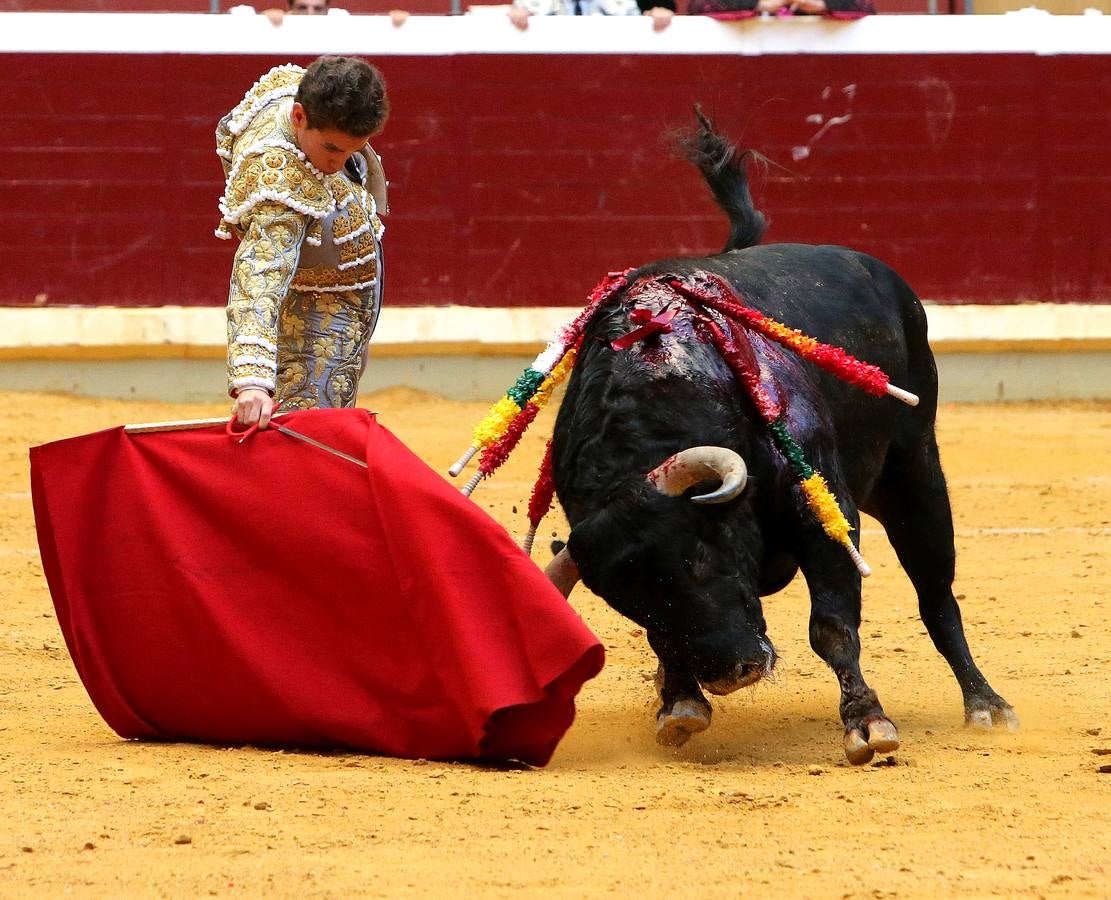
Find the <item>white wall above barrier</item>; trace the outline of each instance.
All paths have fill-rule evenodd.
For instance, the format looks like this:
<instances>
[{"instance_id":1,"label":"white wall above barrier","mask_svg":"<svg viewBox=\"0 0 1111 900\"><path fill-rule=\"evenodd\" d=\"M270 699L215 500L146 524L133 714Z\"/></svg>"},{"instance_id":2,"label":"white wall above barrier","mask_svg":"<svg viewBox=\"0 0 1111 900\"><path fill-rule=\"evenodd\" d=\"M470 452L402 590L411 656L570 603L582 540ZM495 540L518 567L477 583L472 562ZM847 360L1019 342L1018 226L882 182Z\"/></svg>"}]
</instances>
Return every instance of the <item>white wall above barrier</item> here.
<instances>
[{"instance_id":1,"label":"white wall above barrier","mask_svg":"<svg viewBox=\"0 0 1111 900\"><path fill-rule=\"evenodd\" d=\"M225 353L225 310L221 307L166 307L150 308L88 307L0 308L0 359L68 358L217 357ZM567 307L489 308L455 306L439 307L386 307L372 342L376 355L450 355L454 354L501 355L539 351L579 310ZM935 352L987 352L1018 349L1048 352L1060 350L1111 351L1111 304L942 305L926 303L929 337Z\"/></svg>"},{"instance_id":2,"label":"white wall above barrier","mask_svg":"<svg viewBox=\"0 0 1111 900\"><path fill-rule=\"evenodd\" d=\"M481 54L590 53L767 55L772 54L1108 54L1111 50L1111 15L1054 16L1036 9L996 16L872 16L848 21L811 17L782 18L766 17L724 22L701 16L677 16L665 31L655 32L648 17L535 17L526 31L518 31L503 16L413 16L396 28L388 16L290 17L277 29L262 15L62 13L0 13L0 52L39 53L325 54L344 53L383 56Z\"/></svg>"}]
</instances>

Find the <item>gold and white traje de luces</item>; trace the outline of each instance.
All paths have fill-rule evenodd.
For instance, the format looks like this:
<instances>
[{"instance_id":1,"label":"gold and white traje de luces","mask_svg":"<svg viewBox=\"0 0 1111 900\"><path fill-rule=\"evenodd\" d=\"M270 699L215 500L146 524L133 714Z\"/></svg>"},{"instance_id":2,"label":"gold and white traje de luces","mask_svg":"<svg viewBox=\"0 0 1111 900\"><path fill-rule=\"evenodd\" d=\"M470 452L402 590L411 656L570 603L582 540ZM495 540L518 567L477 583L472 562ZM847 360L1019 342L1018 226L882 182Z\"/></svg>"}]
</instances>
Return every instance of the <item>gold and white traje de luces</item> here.
<instances>
[{"instance_id":1,"label":"gold and white traje de luces","mask_svg":"<svg viewBox=\"0 0 1111 900\"><path fill-rule=\"evenodd\" d=\"M226 180L217 238L239 238L231 275L228 305L228 381L231 394L246 386L268 389L285 407L352 406L381 303L382 270L381 238L384 228L377 211L386 209L385 180L380 161L369 145L353 156L346 169L328 176L314 167L297 145L289 115L304 69L284 64L267 72L217 126L216 141Z\"/></svg>"}]
</instances>

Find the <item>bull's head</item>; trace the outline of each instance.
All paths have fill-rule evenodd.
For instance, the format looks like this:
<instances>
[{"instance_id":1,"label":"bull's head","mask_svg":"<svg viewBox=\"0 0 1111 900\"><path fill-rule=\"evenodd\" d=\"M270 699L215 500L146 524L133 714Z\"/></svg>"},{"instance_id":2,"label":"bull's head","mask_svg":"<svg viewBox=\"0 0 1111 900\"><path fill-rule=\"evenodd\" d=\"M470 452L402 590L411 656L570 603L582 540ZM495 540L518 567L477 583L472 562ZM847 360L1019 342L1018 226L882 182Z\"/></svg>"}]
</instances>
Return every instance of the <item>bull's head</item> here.
<instances>
[{"instance_id":1,"label":"bull's head","mask_svg":"<svg viewBox=\"0 0 1111 900\"><path fill-rule=\"evenodd\" d=\"M709 692L723 694L753 683L771 671L775 661L759 599L758 576L763 547L760 531L746 498L747 470L741 455L722 447L695 447L673 455L644 476L628 480L615 491L606 507L576 524L567 545L551 562L546 573L566 597L579 578L618 611L645 627L650 644L666 668L691 673Z\"/></svg>"}]
</instances>

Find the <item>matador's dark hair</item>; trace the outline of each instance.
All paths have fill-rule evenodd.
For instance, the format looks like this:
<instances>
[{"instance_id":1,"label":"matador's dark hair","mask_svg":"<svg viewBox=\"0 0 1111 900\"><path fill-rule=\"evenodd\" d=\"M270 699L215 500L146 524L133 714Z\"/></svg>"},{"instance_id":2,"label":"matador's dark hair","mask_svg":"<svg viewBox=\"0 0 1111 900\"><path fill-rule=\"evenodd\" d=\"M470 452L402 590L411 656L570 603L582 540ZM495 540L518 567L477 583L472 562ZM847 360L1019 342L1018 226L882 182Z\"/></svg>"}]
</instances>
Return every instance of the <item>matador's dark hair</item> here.
<instances>
[{"instance_id":1,"label":"matador's dark hair","mask_svg":"<svg viewBox=\"0 0 1111 900\"><path fill-rule=\"evenodd\" d=\"M356 137L376 134L382 129L388 116L389 108L385 82L381 73L376 67L359 58L336 56L325 56L318 59L308 67L299 86L295 99L305 110L309 127L316 129L333 128Z\"/></svg>"}]
</instances>

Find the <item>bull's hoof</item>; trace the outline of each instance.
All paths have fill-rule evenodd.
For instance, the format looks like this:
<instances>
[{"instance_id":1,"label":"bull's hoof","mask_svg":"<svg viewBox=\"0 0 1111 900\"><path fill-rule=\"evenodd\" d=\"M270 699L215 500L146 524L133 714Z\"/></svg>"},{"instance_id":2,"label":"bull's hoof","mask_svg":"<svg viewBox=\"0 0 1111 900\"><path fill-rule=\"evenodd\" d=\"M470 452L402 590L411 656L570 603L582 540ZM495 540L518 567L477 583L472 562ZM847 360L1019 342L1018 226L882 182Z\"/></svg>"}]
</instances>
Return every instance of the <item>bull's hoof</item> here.
<instances>
[{"instance_id":1,"label":"bull's hoof","mask_svg":"<svg viewBox=\"0 0 1111 900\"><path fill-rule=\"evenodd\" d=\"M1002 727L1010 731L1017 731L1020 726L1019 719L1013 708L1005 704L993 704L985 708L966 708L965 715L965 724L974 729L989 730L995 727Z\"/></svg>"},{"instance_id":2,"label":"bull's hoof","mask_svg":"<svg viewBox=\"0 0 1111 900\"><path fill-rule=\"evenodd\" d=\"M900 744L895 725L884 717L868 721L863 727L850 727L845 731L844 746L847 759L853 765L864 765L870 762L876 753L890 753L897 749Z\"/></svg>"},{"instance_id":3,"label":"bull's hoof","mask_svg":"<svg viewBox=\"0 0 1111 900\"><path fill-rule=\"evenodd\" d=\"M701 704L693 700L678 700L667 710L663 710L657 715L656 740L658 744L671 747L679 747L686 743L692 735L706 730L710 726L711 712L709 704Z\"/></svg>"}]
</instances>

